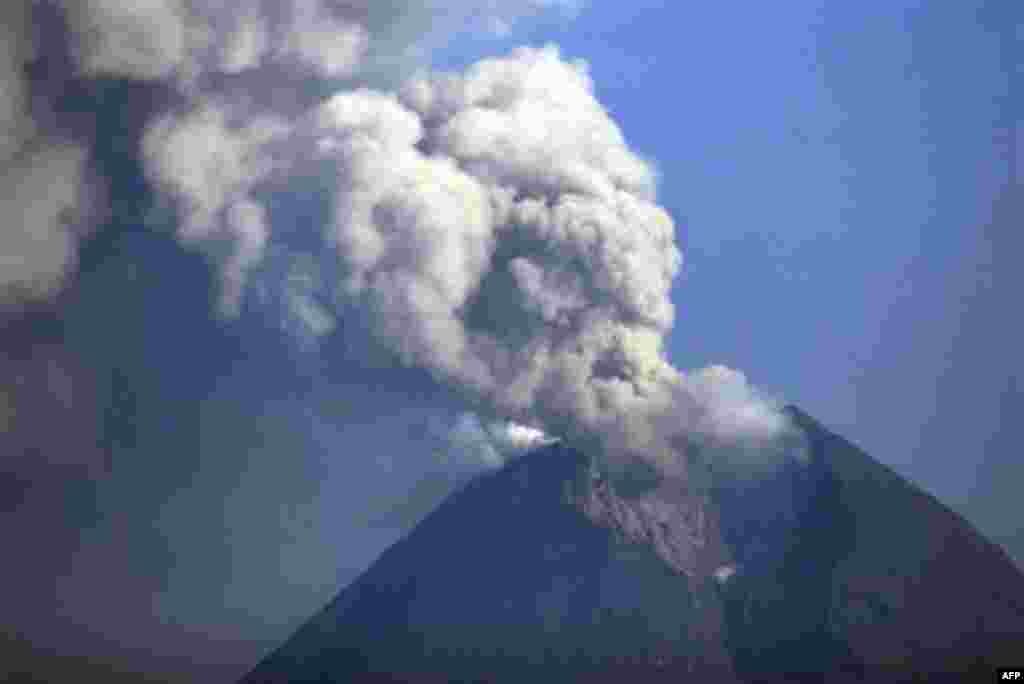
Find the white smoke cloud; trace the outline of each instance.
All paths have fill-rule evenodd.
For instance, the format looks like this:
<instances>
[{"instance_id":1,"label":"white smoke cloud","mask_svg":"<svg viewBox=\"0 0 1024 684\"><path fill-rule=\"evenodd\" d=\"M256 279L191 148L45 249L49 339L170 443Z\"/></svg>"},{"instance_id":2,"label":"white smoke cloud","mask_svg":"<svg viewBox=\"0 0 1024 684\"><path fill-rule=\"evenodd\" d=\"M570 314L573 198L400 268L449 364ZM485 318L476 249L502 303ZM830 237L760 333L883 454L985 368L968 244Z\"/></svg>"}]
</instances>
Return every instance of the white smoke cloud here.
<instances>
[{"instance_id":1,"label":"white smoke cloud","mask_svg":"<svg viewBox=\"0 0 1024 684\"><path fill-rule=\"evenodd\" d=\"M32 108L46 105L33 100L32 88L24 69L36 54L30 2L13 1L0 6L0 171L0 307L14 307L47 298L60 289L74 265L78 237L86 230L85 214L92 193L87 182L84 150L78 145L48 130L34 118Z\"/></svg>"},{"instance_id":2,"label":"white smoke cloud","mask_svg":"<svg viewBox=\"0 0 1024 684\"><path fill-rule=\"evenodd\" d=\"M347 76L357 65L365 49L367 31L358 21L368 14L368 4L312 0L271 3L251 0L232 4L178 0L148 0L126 3L115 0L65 0L63 4L71 30L76 60L83 75L91 77L106 76L133 78L142 80L177 79L186 84L212 73L235 74L272 61L331 77Z\"/></svg>"},{"instance_id":3,"label":"white smoke cloud","mask_svg":"<svg viewBox=\"0 0 1024 684\"><path fill-rule=\"evenodd\" d=\"M556 48L521 49L504 58L483 60L463 74L420 74L407 81L397 94L364 88L339 91L300 116L289 118L262 111L228 115L216 100L198 100L193 111L169 115L151 128L144 147L152 180L182 207L183 235L190 239L233 235L237 244L255 245L298 230L290 221L258 223L260 240L243 237L225 218L230 207L241 201L260 217L260 202L281 203L302 192L305 179L328 177L330 211L308 230L324 242L321 258L340 264L331 288L339 316L359 316L376 340L407 365L426 369L488 415L536 424L622 463L641 456L670 471L684 469L674 440L694 431L722 438L770 436L782 426L781 415L750 388L742 374L715 367L688 377L670 366L661 344L675 317L669 289L682 264L670 216L655 203L655 178L650 166L630 151L620 130L596 100L585 64L564 61ZM483 424L468 423L456 430L456 441L476 444L484 460L496 460ZM247 258L224 261L226 289L238 296L244 269L237 265L257 260L252 247Z\"/></svg>"},{"instance_id":4,"label":"white smoke cloud","mask_svg":"<svg viewBox=\"0 0 1024 684\"><path fill-rule=\"evenodd\" d=\"M185 4L176 0L143 0L131 3L122 3L115 0L65 0L62 4L73 32L76 61L86 76L124 76L142 79L158 79L171 75L187 57L189 32Z\"/></svg>"},{"instance_id":5,"label":"white smoke cloud","mask_svg":"<svg viewBox=\"0 0 1024 684\"><path fill-rule=\"evenodd\" d=\"M177 105L149 123L140 150L150 182L177 218L177 234L184 243L204 250L220 269L223 313L237 314L270 250L278 262L294 262L313 282L296 291L290 278L278 278L278 296L292 319L321 330L361 330L405 365L424 370L460 395L487 421L502 420L536 426L621 464L640 457L668 471L686 471L678 444L693 432L719 440L772 436L784 423L778 412L733 371L714 367L688 376L671 366L661 345L675 318L669 289L682 264L671 217L657 204L655 171L628 147L624 135L595 97L586 63L566 61L555 47L522 48L505 57L482 60L461 74L419 72L402 79L402 66L437 38L437 24L451 30L517 19L555 6L571 10L573 4L536 0L445 5L311 0L223 4L193 0L150 0L140 3L88 0L63 3L80 78L111 76L154 81L178 93ZM67 188L33 205L36 223L52 227L80 183L66 180ZM321 215L297 218L281 209L313 195L323 200ZM74 249L54 238L45 258L65 269ZM52 161L40 167L74 180L73 163ZM7 77L17 102L24 84L16 73ZM260 289L275 287L264 269Z\"/></svg>"},{"instance_id":6,"label":"white smoke cloud","mask_svg":"<svg viewBox=\"0 0 1024 684\"><path fill-rule=\"evenodd\" d=\"M81 200L84 152L76 146L41 140L27 143L17 158L8 160L0 172L0 214L3 224L0 230L0 289L7 304L44 299L60 288L74 263L77 242L74 214Z\"/></svg>"},{"instance_id":7,"label":"white smoke cloud","mask_svg":"<svg viewBox=\"0 0 1024 684\"><path fill-rule=\"evenodd\" d=\"M456 460L465 467L490 469L499 467L508 461L535 449L556 441L541 430L510 421L485 421L475 414L467 412L459 415L454 424L446 432L446 453L448 458Z\"/></svg>"},{"instance_id":8,"label":"white smoke cloud","mask_svg":"<svg viewBox=\"0 0 1024 684\"><path fill-rule=\"evenodd\" d=\"M230 125L228 111L222 106L210 103L179 118L168 117L154 122L143 142L142 151L159 188L169 195L182 199L177 234L184 243L212 246L222 254L222 309L227 313L237 312L247 268L261 259L268 235L264 208L239 190L269 174L271 160L256 158L254 151L275 137L275 121L259 117L236 127Z\"/></svg>"},{"instance_id":9,"label":"white smoke cloud","mask_svg":"<svg viewBox=\"0 0 1024 684\"><path fill-rule=\"evenodd\" d=\"M240 0L231 4L204 0L143 0L127 3L116 0L60 0L71 30L74 53L81 73L89 77L109 76L149 80L173 80L184 86L207 84L213 77L272 67L327 79L347 78L389 62L422 56L429 47L455 31L487 29L504 34L520 19L553 10L572 17L581 7L579 0L491 0L484 2L393 0L385 3L368 0Z\"/></svg>"},{"instance_id":10,"label":"white smoke cloud","mask_svg":"<svg viewBox=\"0 0 1024 684\"><path fill-rule=\"evenodd\" d=\"M60 92L38 93L25 68L41 54L52 50L59 35L39 31L39 14L56 7L67 24L70 54L78 73L59 75L66 79L124 78L163 83L196 99L220 92L241 100L255 98L293 108L308 99L312 82L354 78L358 73L393 74L424 56L430 42L443 42L445 33L494 21L510 24L522 17L557 8L572 12L574 4L544 0L504 0L485 4L402 1L380 3L343 0L247 0L229 4L199 0L55 0L51 3L9 0L0 5L0 195L3 222L0 237L0 298L6 307L47 299L62 288L75 267L78 242L102 216L83 141L73 140L36 115ZM210 194L230 185L230 167L204 166L211 161L244 163L241 139L231 137L211 109L204 112L209 118L190 127L189 153L164 162L181 164L173 176L183 180L191 170L197 180L212 183ZM221 212L219 242L236 241L224 274L224 305L229 314L240 296L246 269L258 261L264 240L258 206L243 202L228 209L224 198L210 197ZM186 240L214 226L209 204L190 207L182 232ZM207 155L193 156L203 146L199 138L221 147ZM233 171L253 172L242 165ZM252 111L239 111L244 119Z\"/></svg>"}]
</instances>

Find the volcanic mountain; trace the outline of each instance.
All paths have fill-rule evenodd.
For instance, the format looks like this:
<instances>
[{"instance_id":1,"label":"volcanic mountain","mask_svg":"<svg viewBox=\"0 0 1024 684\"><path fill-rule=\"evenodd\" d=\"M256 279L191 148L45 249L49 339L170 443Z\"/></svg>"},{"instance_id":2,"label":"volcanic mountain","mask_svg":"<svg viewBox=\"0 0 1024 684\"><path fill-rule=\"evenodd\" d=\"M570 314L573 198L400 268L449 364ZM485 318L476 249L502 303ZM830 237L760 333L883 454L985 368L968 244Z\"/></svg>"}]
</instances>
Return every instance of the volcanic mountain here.
<instances>
[{"instance_id":1,"label":"volcanic mountain","mask_svg":"<svg viewBox=\"0 0 1024 684\"><path fill-rule=\"evenodd\" d=\"M787 458L769 472L742 480L717 471L692 449L691 471L708 475L682 483L653 478L647 483L603 477L586 456L558 443L545 447L464 485L242 680L246 684L289 682L622 682L825 681L921 681L937 674L980 674L979 682L1024 654L1024 577L999 547L987 541L961 517L792 406L785 410L806 438L804 456Z\"/></svg>"}]
</instances>

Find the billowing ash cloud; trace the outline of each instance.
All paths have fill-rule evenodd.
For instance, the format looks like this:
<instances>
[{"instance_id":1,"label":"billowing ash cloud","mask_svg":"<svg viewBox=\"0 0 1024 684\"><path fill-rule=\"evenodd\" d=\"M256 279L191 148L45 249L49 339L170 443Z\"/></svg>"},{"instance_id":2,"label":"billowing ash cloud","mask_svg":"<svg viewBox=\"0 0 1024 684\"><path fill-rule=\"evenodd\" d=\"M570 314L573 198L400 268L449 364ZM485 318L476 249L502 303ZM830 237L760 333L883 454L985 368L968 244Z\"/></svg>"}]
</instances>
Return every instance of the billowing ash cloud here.
<instances>
[{"instance_id":1,"label":"billowing ash cloud","mask_svg":"<svg viewBox=\"0 0 1024 684\"><path fill-rule=\"evenodd\" d=\"M74 265L77 239L87 229L86 214L93 189L87 176L84 149L49 123L50 102L33 89L26 69L36 56L38 47L31 12L31 3L16 0L0 6L0 181L0 309L16 308L51 296L61 288Z\"/></svg>"},{"instance_id":2,"label":"billowing ash cloud","mask_svg":"<svg viewBox=\"0 0 1024 684\"><path fill-rule=\"evenodd\" d=\"M656 181L650 165L630 150L621 131L595 98L585 63L565 61L555 47L521 49L501 58L483 60L461 74L403 73L435 36L429 18L460 31L467 21L492 28L553 3L533 1L445 5L308 0L242 2L71 0L63 4L80 78L111 76L157 81L178 93L177 105L150 122L139 154L181 241L205 251L220 270L223 313L230 316L269 293L291 319L386 349L402 364L425 370L465 399L484 421L513 421L569 440L620 464L640 457L674 472L684 471L683 445L695 436L714 440L767 437L783 427L781 416L749 387L741 373L717 367L687 375L669 365L661 344L675 317L669 289L682 264L671 218L655 201ZM46 170L66 161L46 156ZM68 247L51 261L67 264Z\"/></svg>"},{"instance_id":3,"label":"billowing ash cloud","mask_svg":"<svg viewBox=\"0 0 1024 684\"><path fill-rule=\"evenodd\" d=\"M390 0L381 3L370 0L242 0L231 4L204 0L141 0L130 4L114 0L59 0L71 29L72 47L82 75L172 80L185 89L225 87L225 77L263 69L280 77L286 73L328 79L349 78L420 57L431 44L459 30L490 30L500 34L525 15L555 8L571 13L579 10L579 0L489 0L485 2L462 0Z\"/></svg>"},{"instance_id":4,"label":"billowing ash cloud","mask_svg":"<svg viewBox=\"0 0 1024 684\"><path fill-rule=\"evenodd\" d=\"M492 0L488 3L399 0L380 2L341 0L247 0L231 4L202 0L8 0L0 8L0 210L4 221L0 236L0 305L8 308L48 299L63 287L75 266L78 242L101 217L100 193L87 163L89 141L71 135L66 121L54 113L54 100L65 94L53 81L88 82L112 77L162 83L195 99L209 92L230 93L239 100L261 99L278 108L299 108L318 96L317 84L341 82L354 77L388 80L423 58L427 49L453 31L505 26L523 16L554 7L572 11L577 4L568 0ZM42 71L68 66L65 53L73 63L75 73L31 75L32 66L43 54L63 56ZM54 15L65 25L64 37L54 32ZM243 209L236 220L247 221ZM54 46L63 37L67 45Z\"/></svg>"}]
</instances>

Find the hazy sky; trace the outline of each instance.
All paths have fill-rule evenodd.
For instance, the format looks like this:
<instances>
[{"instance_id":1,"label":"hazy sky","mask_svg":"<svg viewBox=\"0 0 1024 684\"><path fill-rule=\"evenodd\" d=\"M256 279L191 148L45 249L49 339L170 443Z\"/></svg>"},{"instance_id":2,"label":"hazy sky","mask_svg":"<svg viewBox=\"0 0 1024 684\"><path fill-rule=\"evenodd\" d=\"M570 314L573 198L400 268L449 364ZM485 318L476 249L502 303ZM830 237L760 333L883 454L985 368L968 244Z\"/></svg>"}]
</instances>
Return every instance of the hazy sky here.
<instances>
[{"instance_id":1,"label":"hazy sky","mask_svg":"<svg viewBox=\"0 0 1024 684\"><path fill-rule=\"evenodd\" d=\"M672 294L678 310L669 355L682 368L721 363L744 370L752 382L788 399L957 509L1024 563L1024 537L1019 499L1024 334L1016 294L1024 290L1014 259L1022 250L1020 183L1014 164L1020 153L1020 14L1015 2L961 2L607 3L594 0L572 21L554 17L517 24L505 38L458 36L432 56L437 67L454 69L521 44L558 43L566 57L587 60L597 93L633 147L660 170L659 200L675 217L685 270ZM148 210L139 166L110 160L103 171L117 179L111 220L82 251L80 279L56 311L9 324L4 357L24 375L74 373L78 423L47 431L48 450L89 475L41 475L64 465L16 466L4 480L3 535L31 540L22 560L4 569L6 626L81 652L119 653L148 668L195 669L214 679L239 672L369 563L429 502L479 465L446 461L437 448L458 407L426 377L390 383L384 372L352 364L342 343L328 340L318 362L253 310L228 326L212 317L214 279L202 259L159 232L134 230ZM98 156L119 161L119 103L136 96L113 81L98 126L111 148Z\"/></svg>"}]
</instances>

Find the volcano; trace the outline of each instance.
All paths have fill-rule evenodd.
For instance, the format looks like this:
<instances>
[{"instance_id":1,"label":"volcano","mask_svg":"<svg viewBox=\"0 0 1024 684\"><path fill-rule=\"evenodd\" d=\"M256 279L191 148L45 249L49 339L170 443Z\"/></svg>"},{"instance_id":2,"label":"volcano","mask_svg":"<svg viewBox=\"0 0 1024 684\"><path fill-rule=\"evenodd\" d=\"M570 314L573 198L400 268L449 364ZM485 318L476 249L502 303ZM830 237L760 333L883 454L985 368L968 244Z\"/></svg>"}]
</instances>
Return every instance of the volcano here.
<instances>
[{"instance_id":1,"label":"volcano","mask_svg":"<svg viewBox=\"0 0 1024 684\"><path fill-rule=\"evenodd\" d=\"M691 470L707 476L682 483L655 479L643 485L602 476L588 457L562 444L549 445L469 482L446 500L241 681L245 684L292 682L614 682L665 682L922 681L940 675L979 675L982 682L1024 655L1024 577L1001 548L983 538L964 519L798 409L789 406L785 411L806 438L804 453L754 478L739 479L718 471L691 452Z\"/></svg>"}]
</instances>

